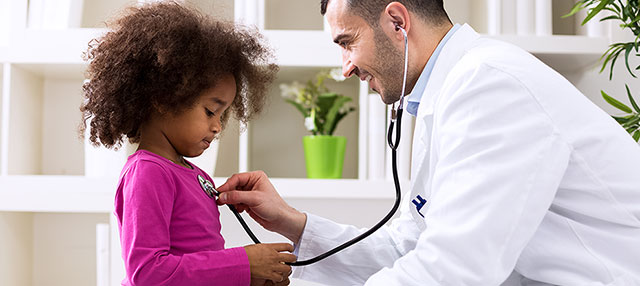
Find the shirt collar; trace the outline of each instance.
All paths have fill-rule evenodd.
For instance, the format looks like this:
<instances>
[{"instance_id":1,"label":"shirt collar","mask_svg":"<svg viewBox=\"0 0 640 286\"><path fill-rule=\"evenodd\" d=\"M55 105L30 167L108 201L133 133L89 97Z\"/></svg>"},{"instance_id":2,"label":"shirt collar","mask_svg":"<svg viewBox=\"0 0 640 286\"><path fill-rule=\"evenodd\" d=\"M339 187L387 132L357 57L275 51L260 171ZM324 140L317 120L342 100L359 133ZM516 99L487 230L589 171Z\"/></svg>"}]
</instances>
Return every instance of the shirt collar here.
<instances>
[{"instance_id":1,"label":"shirt collar","mask_svg":"<svg viewBox=\"0 0 640 286\"><path fill-rule=\"evenodd\" d=\"M455 24L447 33L440 42L432 54L417 81L411 93L407 97L407 101L406 110L410 115L416 116L421 99L423 94L425 90L430 77L432 71L434 67L438 57L443 47L452 35L460 28L460 24Z\"/></svg>"}]
</instances>

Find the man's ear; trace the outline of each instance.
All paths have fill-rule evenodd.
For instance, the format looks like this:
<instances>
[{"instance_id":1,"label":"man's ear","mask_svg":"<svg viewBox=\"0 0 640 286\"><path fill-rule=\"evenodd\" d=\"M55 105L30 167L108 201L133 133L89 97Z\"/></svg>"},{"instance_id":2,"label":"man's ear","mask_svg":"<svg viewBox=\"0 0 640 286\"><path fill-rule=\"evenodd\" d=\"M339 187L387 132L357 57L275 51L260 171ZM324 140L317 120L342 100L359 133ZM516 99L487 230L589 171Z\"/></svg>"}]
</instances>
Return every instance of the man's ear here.
<instances>
[{"instance_id":1,"label":"man's ear","mask_svg":"<svg viewBox=\"0 0 640 286\"><path fill-rule=\"evenodd\" d=\"M403 28L408 34L411 28L411 21L409 12L406 7L402 3L396 2L390 2L385 8L381 15L380 20L380 24L383 30L391 37L397 38L399 40L403 40L404 36L398 27Z\"/></svg>"}]
</instances>

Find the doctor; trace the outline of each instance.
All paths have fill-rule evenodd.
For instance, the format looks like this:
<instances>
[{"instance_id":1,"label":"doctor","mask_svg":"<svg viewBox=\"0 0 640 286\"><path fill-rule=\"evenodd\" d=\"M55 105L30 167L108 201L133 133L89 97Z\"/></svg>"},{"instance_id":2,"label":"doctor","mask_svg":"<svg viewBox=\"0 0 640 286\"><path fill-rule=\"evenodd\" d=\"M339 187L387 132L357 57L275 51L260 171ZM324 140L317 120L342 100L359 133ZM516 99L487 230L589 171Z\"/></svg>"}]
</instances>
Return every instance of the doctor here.
<instances>
[{"instance_id":1,"label":"doctor","mask_svg":"<svg viewBox=\"0 0 640 286\"><path fill-rule=\"evenodd\" d=\"M515 271L525 285L640 285L640 174L637 167L640 160L640 148L618 124L592 103L563 77L528 53L512 45L481 37L468 25L452 25L444 9L442 0L406 0L395 2L380 0L322 0L321 7L330 25L333 39L342 49L343 71L346 77L355 75L368 82L387 105L400 99L402 80L404 39L396 24L407 30L409 43L408 104L405 109L416 117L412 159L411 189L405 193L400 217L362 242L316 264L296 269L293 276L330 285L500 285ZM315 256L359 234L362 230L296 210L282 200L263 172L235 174L221 188L220 204L233 204L246 211L265 228L280 233L295 243L299 261Z\"/></svg>"}]
</instances>

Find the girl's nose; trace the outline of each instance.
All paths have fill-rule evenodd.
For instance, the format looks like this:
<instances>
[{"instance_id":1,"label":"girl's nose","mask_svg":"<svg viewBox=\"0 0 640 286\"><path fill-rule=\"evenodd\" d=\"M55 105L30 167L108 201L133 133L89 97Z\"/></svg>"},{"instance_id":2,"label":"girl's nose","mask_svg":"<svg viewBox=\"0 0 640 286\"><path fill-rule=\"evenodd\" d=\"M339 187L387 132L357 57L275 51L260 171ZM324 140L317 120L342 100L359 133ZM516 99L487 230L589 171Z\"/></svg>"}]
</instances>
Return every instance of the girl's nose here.
<instances>
[{"instance_id":1,"label":"girl's nose","mask_svg":"<svg viewBox=\"0 0 640 286\"><path fill-rule=\"evenodd\" d=\"M221 132L221 118L219 117L217 117L213 119L210 125L210 130L215 134L217 134Z\"/></svg>"}]
</instances>

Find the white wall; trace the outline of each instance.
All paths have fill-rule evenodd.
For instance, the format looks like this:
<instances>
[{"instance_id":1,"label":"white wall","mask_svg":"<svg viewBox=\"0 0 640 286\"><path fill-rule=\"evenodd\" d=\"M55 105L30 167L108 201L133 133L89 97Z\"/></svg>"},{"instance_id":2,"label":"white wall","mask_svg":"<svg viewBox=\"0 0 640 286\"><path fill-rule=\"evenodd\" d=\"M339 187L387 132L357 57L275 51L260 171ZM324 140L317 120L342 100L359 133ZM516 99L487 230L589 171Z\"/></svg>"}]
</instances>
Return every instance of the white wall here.
<instances>
[{"instance_id":1,"label":"white wall","mask_svg":"<svg viewBox=\"0 0 640 286\"><path fill-rule=\"evenodd\" d=\"M11 95L10 108L10 129L9 148L8 161L9 159L8 171L9 175L37 174L41 174L41 154L42 134L41 130L42 126L42 104L43 82L42 78L30 72L13 65L11 67L11 82L10 91Z\"/></svg>"},{"instance_id":2,"label":"white wall","mask_svg":"<svg viewBox=\"0 0 640 286\"><path fill-rule=\"evenodd\" d=\"M198 8L202 12L211 15L217 19L232 21L234 13L234 0L185 0L185 2Z\"/></svg>"},{"instance_id":3,"label":"white wall","mask_svg":"<svg viewBox=\"0 0 640 286\"><path fill-rule=\"evenodd\" d=\"M4 70L5 64L0 64L0 121L0 135L0 175L4 173L7 170L4 170L3 161L4 152L3 149L6 146L2 146L6 143L3 142L4 138L3 131L4 126L3 119L4 114L3 113L4 91Z\"/></svg>"},{"instance_id":4,"label":"white wall","mask_svg":"<svg viewBox=\"0 0 640 286\"><path fill-rule=\"evenodd\" d=\"M227 125L220 136L220 141L217 158L216 167L214 171L215 177L228 177L235 173L237 173L239 160L238 156L239 148L239 125L237 121L238 120L230 119Z\"/></svg>"},{"instance_id":5,"label":"white wall","mask_svg":"<svg viewBox=\"0 0 640 286\"><path fill-rule=\"evenodd\" d=\"M601 66L601 62L595 63L592 68L584 72L577 72L564 75L591 100L604 110L611 114L622 114L619 110L606 103L600 94L600 90L604 90L609 95L630 106L625 87L625 84L628 84L636 102L640 104L640 80L631 76L626 69L624 61L624 51L619 57L614 68L613 79L609 81L609 64L603 73L599 73ZM634 40L633 34L629 31L623 31L618 28L618 22L612 22L613 26L613 42L626 42ZM630 66L633 71L640 63L640 61L633 52L630 58ZM636 72L636 76L640 76L640 72Z\"/></svg>"},{"instance_id":6,"label":"white wall","mask_svg":"<svg viewBox=\"0 0 640 286\"><path fill-rule=\"evenodd\" d=\"M320 12L320 0L298 0L294 1L288 0L264 0L269 1L268 5L265 5L265 29L285 29L308 30L323 30L323 18Z\"/></svg>"},{"instance_id":7,"label":"white wall","mask_svg":"<svg viewBox=\"0 0 640 286\"><path fill-rule=\"evenodd\" d=\"M78 127L81 120L79 109L82 100L81 93L82 80L70 79L53 79L47 78L44 83L42 135L43 141L47 144L42 144L42 173L49 175L80 175L84 174L84 145L78 134Z\"/></svg>"},{"instance_id":8,"label":"white wall","mask_svg":"<svg viewBox=\"0 0 640 286\"><path fill-rule=\"evenodd\" d=\"M0 285L32 285L32 277L33 235L33 215L29 213L0 212Z\"/></svg>"},{"instance_id":9,"label":"white wall","mask_svg":"<svg viewBox=\"0 0 640 286\"><path fill-rule=\"evenodd\" d=\"M101 0L84 0L81 27L92 28L105 27L105 21L113 20L123 8L136 3L136 0L111 0L107 1Z\"/></svg>"},{"instance_id":10,"label":"white wall","mask_svg":"<svg viewBox=\"0 0 640 286\"><path fill-rule=\"evenodd\" d=\"M79 214L57 213L35 213L33 217L33 285L61 286L76 285L95 285L96 269L96 223L108 223L110 217L106 214Z\"/></svg>"}]
</instances>

